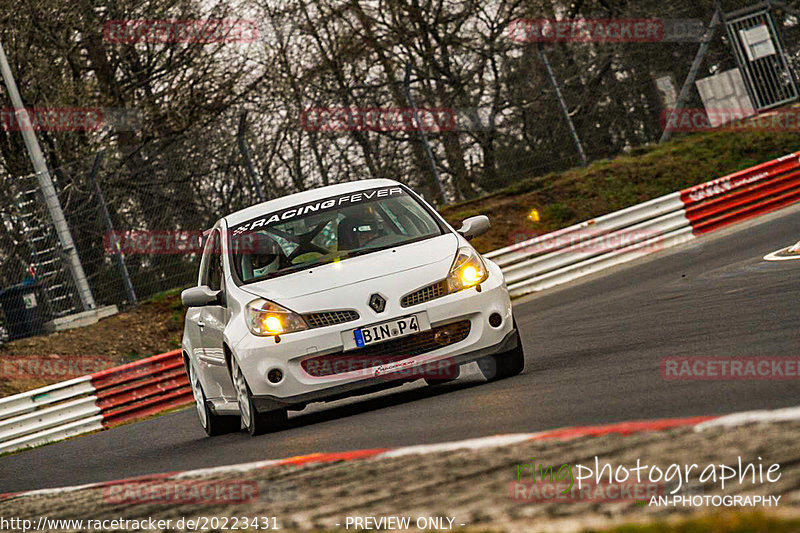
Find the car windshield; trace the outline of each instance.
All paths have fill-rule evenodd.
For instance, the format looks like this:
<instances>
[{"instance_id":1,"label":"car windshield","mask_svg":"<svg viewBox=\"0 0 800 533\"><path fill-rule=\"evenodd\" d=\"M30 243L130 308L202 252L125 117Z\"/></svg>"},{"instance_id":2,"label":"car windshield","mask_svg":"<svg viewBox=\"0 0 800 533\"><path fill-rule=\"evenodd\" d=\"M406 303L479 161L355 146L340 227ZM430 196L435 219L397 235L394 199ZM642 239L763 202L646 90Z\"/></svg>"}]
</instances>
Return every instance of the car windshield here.
<instances>
[{"instance_id":1,"label":"car windshield","mask_svg":"<svg viewBox=\"0 0 800 533\"><path fill-rule=\"evenodd\" d=\"M230 255L233 268L241 283L249 283L278 276L351 257L424 239L442 234L442 227L422 204L402 188L396 186L371 189L325 199L266 214L234 227L231 233Z\"/></svg>"}]
</instances>

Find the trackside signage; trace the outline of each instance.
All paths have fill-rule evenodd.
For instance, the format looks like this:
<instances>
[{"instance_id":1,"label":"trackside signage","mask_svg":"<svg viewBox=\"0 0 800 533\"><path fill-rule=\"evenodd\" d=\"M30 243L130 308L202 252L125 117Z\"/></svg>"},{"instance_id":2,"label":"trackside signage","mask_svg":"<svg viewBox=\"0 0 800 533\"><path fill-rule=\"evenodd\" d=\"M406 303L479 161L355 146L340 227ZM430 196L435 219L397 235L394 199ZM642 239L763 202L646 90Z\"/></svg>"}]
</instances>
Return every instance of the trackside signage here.
<instances>
[{"instance_id":1,"label":"trackside signage","mask_svg":"<svg viewBox=\"0 0 800 533\"><path fill-rule=\"evenodd\" d=\"M264 215L233 227L233 236L238 235L246 231L252 231L262 227L268 227L279 223L283 223L311 213L322 213L336 209L356 205L375 200L401 196L405 194L402 188L394 186L366 190L337 196L311 202L288 208L274 213Z\"/></svg>"}]
</instances>

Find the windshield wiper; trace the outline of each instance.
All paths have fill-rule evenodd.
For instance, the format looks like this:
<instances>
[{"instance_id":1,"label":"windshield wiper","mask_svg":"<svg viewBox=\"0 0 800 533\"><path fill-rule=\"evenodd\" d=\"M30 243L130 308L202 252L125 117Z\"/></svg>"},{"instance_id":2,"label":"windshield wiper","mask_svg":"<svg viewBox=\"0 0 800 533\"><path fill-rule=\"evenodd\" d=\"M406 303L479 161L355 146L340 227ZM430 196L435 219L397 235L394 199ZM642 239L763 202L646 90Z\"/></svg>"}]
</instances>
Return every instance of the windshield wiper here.
<instances>
[{"instance_id":1,"label":"windshield wiper","mask_svg":"<svg viewBox=\"0 0 800 533\"><path fill-rule=\"evenodd\" d=\"M316 260L286 267L277 271L267 273L267 274L248 281L247 283L251 283L279 277L283 275L300 271L314 267L330 263L342 257L342 255L336 255L329 258Z\"/></svg>"},{"instance_id":2,"label":"windshield wiper","mask_svg":"<svg viewBox=\"0 0 800 533\"><path fill-rule=\"evenodd\" d=\"M345 252L344 255L340 256L341 259L355 257L369 253L383 250L394 247L398 244L393 244L379 247L371 248L367 248Z\"/></svg>"},{"instance_id":3,"label":"windshield wiper","mask_svg":"<svg viewBox=\"0 0 800 533\"><path fill-rule=\"evenodd\" d=\"M296 272L331 263L343 259L364 255L368 253L384 250L397 246L399 244L395 243L394 244L371 248L367 248L350 251L342 251L327 257L327 258L290 266L282 269L248 281L245 283L252 283L282 276L283 275Z\"/></svg>"}]
</instances>

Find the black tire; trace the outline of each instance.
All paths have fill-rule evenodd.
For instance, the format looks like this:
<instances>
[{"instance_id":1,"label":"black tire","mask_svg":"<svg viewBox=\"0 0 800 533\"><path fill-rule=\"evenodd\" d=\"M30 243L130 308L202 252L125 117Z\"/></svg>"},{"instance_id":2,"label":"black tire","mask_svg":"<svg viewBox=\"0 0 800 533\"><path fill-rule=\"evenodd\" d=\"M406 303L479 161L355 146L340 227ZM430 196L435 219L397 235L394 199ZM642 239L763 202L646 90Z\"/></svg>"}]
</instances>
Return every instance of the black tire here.
<instances>
[{"instance_id":1,"label":"black tire","mask_svg":"<svg viewBox=\"0 0 800 533\"><path fill-rule=\"evenodd\" d=\"M191 385L200 422L207 435L211 437L235 432L241 429L240 417L236 416L228 416L218 415L213 412L202 388L202 385L192 364L190 361L188 372Z\"/></svg>"},{"instance_id":2,"label":"black tire","mask_svg":"<svg viewBox=\"0 0 800 533\"><path fill-rule=\"evenodd\" d=\"M288 409L280 409L278 410L260 413L254 411L251 425L247 428L248 432L251 436L257 436L272 432L278 431L285 428L288 421Z\"/></svg>"},{"instance_id":3,"label":"black tire","mask_svg":"<svg viewBox=\"0 0 800 533\"><path fill-rule=\"evenodd\" d=\"M485 378L489 381L495 381L518 375L523 371L525 362L523 348L520 336L517 329L516 334L517 346L513 349L503 353L487 356L477 361L480 369ZM516 323L514 323L515 328L516 330Z\"/></svg>"},{"instance_id":4,"label":"black tire","mask_svg":"<svg viewBox=\"0 0 800 533\"><path fill-rule=\"evenodd\" d=\"M242 424L251 436L255 436L279 430L284 428L288 420L288 410L284 408L278 410L259 413L256 408L250 388L238 365L234 362L232 369L234 376L234 384L237 394L237 402L239 403L241 415L239 418Z\"/></svg>"},{"instance_id":5,"label":"black tire","mask_svg":"<svg viewBox=\"0 0 800 533\"><path fill-rule=\"evenodd\" d=\"M217 436L237 432L241 430L241 422L239 416L219 415L213 414L209 406L208 400L206 402L205 407L208 414L208 418L209 422L208 427L204 428L208 436Z\"/></svg>"}]
</instances>

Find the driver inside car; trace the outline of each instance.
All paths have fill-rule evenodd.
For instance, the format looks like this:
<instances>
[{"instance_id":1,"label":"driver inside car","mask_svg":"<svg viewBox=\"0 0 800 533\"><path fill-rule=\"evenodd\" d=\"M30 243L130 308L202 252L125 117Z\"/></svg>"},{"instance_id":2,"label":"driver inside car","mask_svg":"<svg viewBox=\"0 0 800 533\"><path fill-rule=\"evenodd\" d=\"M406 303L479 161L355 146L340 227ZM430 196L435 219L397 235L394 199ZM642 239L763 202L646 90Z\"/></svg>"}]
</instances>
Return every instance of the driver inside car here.
<instances>
[{"instance_id":1,"label":"driver inside car","mask_svg":"<svg viewBox=\"0 0 800 533\"><path fill-rule=\"evenodd\" d=\"M387 234L384 228L383 221L376 214L371 206L366 207L362 206L355 206L344 209L341 213L345 216L339 224L338 229L339 251L352 250L356 250L364 247L370 242Z\"/></svg>"},{"instance_id":2,"label":"driver inside car","mask_svg":"<svg viewBox=\"0 0 800 533\"><path fill-rule=\"evenodd\" d=\"M248 245L250 252L242 255L242 270L244 281L263 276L271 272L277 271L281 265L281 258L285 257L282 249L277 241L267 234L260 232L253 232L248 235Z\"/></svg>"}]
</instances>

